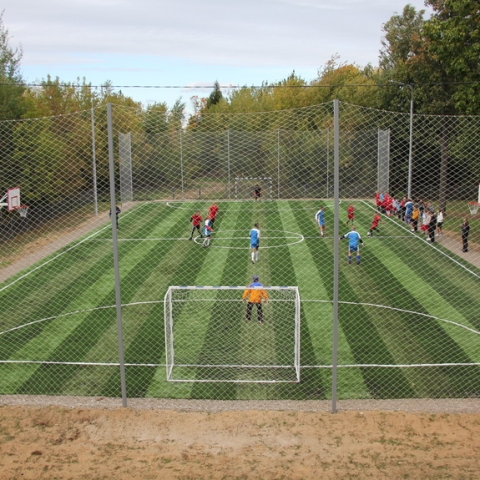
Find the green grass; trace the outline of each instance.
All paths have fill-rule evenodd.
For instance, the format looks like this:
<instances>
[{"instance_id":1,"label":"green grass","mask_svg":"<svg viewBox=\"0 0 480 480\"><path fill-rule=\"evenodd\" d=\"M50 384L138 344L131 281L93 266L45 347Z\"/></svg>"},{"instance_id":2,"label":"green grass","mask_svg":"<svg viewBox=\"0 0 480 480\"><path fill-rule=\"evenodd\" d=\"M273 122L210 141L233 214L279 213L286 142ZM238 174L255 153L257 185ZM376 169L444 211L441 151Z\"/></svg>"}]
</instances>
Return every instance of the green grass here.
<instances>
[{"instance_id":1,"label":"green grass","mask_svg":"<svg viewBox=\"0 0 480 480\"><path fill-rule=\"evenodd\" d=\"M181 204L144 203L122 215L118 232L124 343L128 396L147 397L242 399L330 399L332 374L334 245L339 240L333 238L333 209L331 202L326 206L327 238L320 238L313 215L322 203L317 201L247 202L221 202L212 248L203 248L196 242L187 240L190 232L189 216L197 209L205 212L210 203L200 201ZM471 397L480 395L480 327L478 286L480 271L438 244L429 245L420 234L413 235L396 219L383 218L380 225L381 236L366 237L374 211L368 202L355 202L357 228L365 239L360 265L346 263L347 242L340 242L338 376L338 398ZM118 359L118 348L111 232L109 225L68 246L0 286L0 394L120 395ZM276 384L230 383L174 383L166 381L163 312L163 298L169 285L246 285L256 273L265 285L298 285L301 297L301 382ZM248 348L258 359L265 355L278 359L290 348L289 331L279 323L260 327L255 322L246 326L241 315L231 315L224 321L230 337L224 338L213 328L217 312L211 303L195 315L190 310L180 313L181 330L191 343L192 356L199 359L218 358L223 350L241 359L242 348ZM247 235L254 222L260 223L262 242L259 263L251 265ZM193 368L184 374L205 380L216 371ZM230 379L243 379L245 372L219 369ZM346 203L341 203L341 233L345 233Z\"/></svg>"}]
</instances>

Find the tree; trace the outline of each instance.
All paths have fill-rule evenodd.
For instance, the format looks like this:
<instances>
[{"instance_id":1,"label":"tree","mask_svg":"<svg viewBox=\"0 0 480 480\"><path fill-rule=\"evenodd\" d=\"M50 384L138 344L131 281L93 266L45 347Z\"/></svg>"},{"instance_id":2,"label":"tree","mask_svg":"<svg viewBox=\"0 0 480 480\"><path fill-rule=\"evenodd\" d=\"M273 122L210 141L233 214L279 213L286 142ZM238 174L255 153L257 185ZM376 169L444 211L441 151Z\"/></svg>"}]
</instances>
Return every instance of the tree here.
<instances>
[{"instance_id":1,"label":"tree","mask_svg":"<svg viewBox=\"0 0 480 480\"><path fill-rule=\"evenodd\" d=\"M424 16L425 10L416 11L414 7L406 4L401 15L394 15L383 25L382 30L386 33L381 42L382 46L379 59L379 67L385 71L393 71L397 74L401 72L408 75L408 61L417 49L417 45L421 38L421 34L424 23Z\"/></svg>"},{"instance_id":2,"label":"tree","mask_svg":"<svg viewBox=\"0 0 480 480\"><path fill-rule=\"evenodd\" d=\"M207 106L207 109L211 107L220 103L223 99L223 95L221 91L220 86L218 81L215 81L214 85L214 89L210 95L209 95L206 106Z\"/></svg>"},{"instance_id":3,"label":"tree","mask_svg":"<svg viewBox=\"0 0 480 480\"><path fill-rule=\"evenodd\" d=\"M20 62L23 55L21 46L15 49L9 46L10 37L8 29L3 25L3 10L0 16L0 120L13 119L17 119L21 117L25 110L25 106L22 99L22 96L25 89L20 71Z\"/></svg>"},{"instance_id":4,"label":"tree","mask_svg":"<svg viewBox=\"0 0 480 480\"><path fill-rule=\"evenodd\" d=\"M427 0L426 3L432 7L434 12L430 20L425 23L423 30L426 47L426 55L437 74L437 78L441 82L445 100L448 101L448 113L457 114L480 114L480 67L478 59L480 58L480 10L477 1L465 0Z\"/></svg>"},{"instance_id":5,"label":"tree","mask_svg":"<svg viewBox=\"0 0 480 480\"><path fill-rule=\"evenodd\" d=\"M453 123L449 121L449 115L470 114L480 114L480 68L478 61L480 50L480 12L477 1L465 0L427 0L425 4L432 7L433 13L430 19L423 21L420 15L409 4L405 8L402 17L394 16L383 26L386 33L380 57L384 83L390 80L411 85L414 89L415 111L419 113L442 115L431 132L432 143L429 148L438 152L439 161L435 157L436 165L431 165L430 174L438 168L438 193L440 208L445 208L452 162L451 144ZM393 104L392 99L402 94L398 88L382 88L384 104L387 108Z\"/></svg>"}]
</instances>

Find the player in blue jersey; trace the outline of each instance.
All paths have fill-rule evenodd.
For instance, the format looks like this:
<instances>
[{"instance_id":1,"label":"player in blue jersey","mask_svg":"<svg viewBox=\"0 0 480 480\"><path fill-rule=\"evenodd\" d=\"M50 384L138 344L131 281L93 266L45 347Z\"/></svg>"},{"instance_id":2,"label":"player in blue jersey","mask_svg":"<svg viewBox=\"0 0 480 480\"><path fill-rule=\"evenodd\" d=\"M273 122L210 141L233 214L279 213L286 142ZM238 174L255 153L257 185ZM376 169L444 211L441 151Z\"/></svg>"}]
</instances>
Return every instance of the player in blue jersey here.
<instances>
[{"instance_id":1,"label":"player in blue jersey","mask_svg":"<svg viewBox=\"0 0 480 480\"><path fill-rule=\"evenodd\" d=\"M352 262L352 253L356 251L356 261L359 266L361 260L360 253L359 244L363 244L363 241L359 233L355 230L355 226L353 224L351 227L351 231L346 234L342 237L340 237L340 240L346 238L349 240L348 253L348 263L351 264Z\"/></svg>"},{"instance_id":2,"label":"player in blue jersey","mask_svg":"<svg viewBox=\"0 0 480 480\"><path fill-rule=\"evenodd\" d=\"M250 238L251 258L252 264L259 260L259 252L260 234L259 225L257 222L255 225L254 223L254 228L252 228L249 234Z\"/></svg>"},{"instance_id":3,"label":"player in blue jersey","mask_svg":"<svg viewBox=\"0 0 480 480\"><path fill-rule=\"evenodd\" d=\"M324 237L325 223L325 216L324 207L321 207L319 211L315 214L315 218L319 226L321 236Z\"/></svg>"}]
</instances>

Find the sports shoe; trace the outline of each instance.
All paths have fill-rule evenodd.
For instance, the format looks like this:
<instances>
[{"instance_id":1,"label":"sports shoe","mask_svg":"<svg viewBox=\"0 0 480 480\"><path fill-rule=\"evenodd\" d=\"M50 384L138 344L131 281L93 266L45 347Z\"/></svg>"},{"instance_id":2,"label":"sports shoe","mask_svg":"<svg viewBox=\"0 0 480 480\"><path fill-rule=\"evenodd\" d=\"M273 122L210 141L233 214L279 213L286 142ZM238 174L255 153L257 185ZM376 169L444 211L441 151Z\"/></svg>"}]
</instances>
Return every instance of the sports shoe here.
<instances>
[{"instance_id":1,"label":"sports shoe","mask_svg":"<svg viewBox=\"0 0 480 480\"><path fill-rule=\"evenodd\" d=\"M262 325L265 323L262 321L257 322L261 325Z\"/></svg>"},{"instance_id":2,"label":"sports shoe","mask_svg":"<svg viewBox=\"0 0 480 480\"><path fill-rule=\"evenodd\" d=\"M256 261L252 260L251 263L254 264L255 262Z\"/></svg>"}]
</instances>

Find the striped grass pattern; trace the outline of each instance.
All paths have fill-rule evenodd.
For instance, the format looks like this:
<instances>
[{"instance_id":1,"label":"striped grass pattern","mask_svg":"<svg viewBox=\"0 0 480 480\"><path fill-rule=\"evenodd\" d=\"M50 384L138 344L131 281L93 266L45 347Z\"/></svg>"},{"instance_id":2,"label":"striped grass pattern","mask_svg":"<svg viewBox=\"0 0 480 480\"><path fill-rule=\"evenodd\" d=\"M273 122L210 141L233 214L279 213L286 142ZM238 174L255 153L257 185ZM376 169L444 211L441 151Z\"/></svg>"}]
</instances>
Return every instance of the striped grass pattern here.
<instances>
[{"instance_id":1,"label":"striped grass pattern","mask_svg":"<svg viewBox=\"0 0 480 480\"><path fill-rule=\"evenodd\" d=\"M333 237L333 205L325 201L326 238L320 237L314 216L322 201L281 201L277 202L220 202L211 247L203 248L199 239L189 241L191 215L197 209L205 213L210 203L203 202L173 203L143 202L121 216L118 229L127 395L133 397L239 399L330 399L332 382L334 242L340 241ZM422 234L413 234L399 219L382 217L379 235L366 237L375 210L369 202L355 201L355 224L366 243L361 248L361 265L347 263L347 239L340 242L338 374L338 398L393 398L476 397L480 395L480 323L479 270L440 245L428 243ZM0 285L0 394L36 394L120 396L120 382L112 246L110 226L106 225ZM170 285L247 285L255 273L264 285L298 285L301 297L301 382L297 384L201 383L171 383L166 381L163 314L163 298ZM198 316L205 319L204 325L191 336L198 351L217 350L222 339L209 334L209 315ZM251 264L248 234L254 223L259 223L262 235L259 262ZM241 345L258 335L254 328L244 329L239 317L236 334ZM257 349L282 349L282 343L254 342ZM345 225L347 203L340 204L342 234L350 229Z\"/></svg>"}]
</instances>

